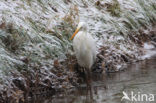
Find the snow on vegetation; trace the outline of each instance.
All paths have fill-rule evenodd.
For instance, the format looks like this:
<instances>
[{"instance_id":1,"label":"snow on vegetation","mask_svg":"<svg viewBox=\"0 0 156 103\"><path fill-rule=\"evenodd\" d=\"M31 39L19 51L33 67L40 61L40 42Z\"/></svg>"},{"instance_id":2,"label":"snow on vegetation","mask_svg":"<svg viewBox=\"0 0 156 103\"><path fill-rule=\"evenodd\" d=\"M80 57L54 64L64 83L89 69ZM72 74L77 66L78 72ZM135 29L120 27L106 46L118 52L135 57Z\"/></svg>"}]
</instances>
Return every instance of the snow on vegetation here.
<instances>
[{"instance_id":1,"label":"snow on vegetation","mask_svg":"<svg viewBox=\"0 0 156 103\"><path fill-rule=\"evenodd\" d=\"M0 83L8 85L12 79L10 78L19 77L23 76L24 80L23 85L28 85L26 78L34 78L34 81L41 81L45 86L47 82L50 84L52 83L53 87L65 87L66 83L71 86L75 83L77 79L72 76L76 74L69 69L74 59L71 59L74 55L72 47L72 41L68 40L74 31L79 21L85 21L88 26L88 32L96 39L98 50L97 60L97 64L98 68L102 68L106 70L111 72L120 70L128 62L139 59L139 56L143 55L142 49L143 45L143 42L149 41L150 31L153 26L156 22L156 4L155 0L87 0L21 0L1 0L0 3ZM38 80L36 76L41 72L47 77L42 76L42 80ZM67 82L59 82L61 78L65 78L61 80L67 80ZM145 44L144 47L152 48L150 46ZM61 66L59 65L65 65L69 64L69 66ZM14 85L14 89L19 87ZM31 75L27 77L25 75ZM31 82L34 84L37 82ZM22 97L19 99L23 100ZM18 92L19 94L23 92Z\"/></svg>"}]
</instances>

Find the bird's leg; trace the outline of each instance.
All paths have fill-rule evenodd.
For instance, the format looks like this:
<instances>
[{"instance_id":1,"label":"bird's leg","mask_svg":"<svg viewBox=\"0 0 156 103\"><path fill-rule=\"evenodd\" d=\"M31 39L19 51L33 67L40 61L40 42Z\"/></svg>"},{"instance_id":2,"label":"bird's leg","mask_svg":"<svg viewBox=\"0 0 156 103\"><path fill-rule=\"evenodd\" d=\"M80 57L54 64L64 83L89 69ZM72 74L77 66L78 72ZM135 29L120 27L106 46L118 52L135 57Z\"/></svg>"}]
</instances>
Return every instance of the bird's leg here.
<instances>
[{"instance_id":1,"label":"bird's leg","mask_svg":"<svg viewBox=\"0 0 156 103\"><path fill-rule=\"evenodd\" d=\"M92 81L91 74L90 70L86 69L87 70L86 77L87 89L87 95L89 91L89 95L92 102L93 99L92 88L92 83L91 85Z\"/></svg>"},{"instance_id":2,"label":"bird's leg","mask_svg":"<svg viewBox=\"0 0 156 103\"><path fill-rule=\"evenodd\" d=\"M90 69L87 69L87 78L88 76L87 80L89 85L91 84L91 80L92 80L91 76L91 72Z\"/></svg>"},{"instance_id":3,"label":"bird's leg","mask_svg":"<svg viewBox=\"0 0 156 103\"><path fill-rule=\"evenodd\" d=\"M88 72L84 69L86 68L83 68L85 76L85 80L88 88Z\"/></svg>"},{"instance_id":4,"label":"bird's leg","mask_svg":"<svg viewBox=\"0 0 156 103\"><path fill-rule=\"evenodd\" d=\"M85 69L84 67L85 78L86 84L88 89L89 85L89 77L90 73L89 75L88 69Z\"/></svg>"},{"instance_id":5,"label":"bird's leg","mask_svg":"<svg viewBox=\"0 0 156 103\"><path fill-rule=\"evenodd\" d=\"M92 77L90 69L91 70L90 68L88 71L88 78L89 86L90 96L91 102L93 100L93 96L92 87Z\"/></svg>"}]
</instances>

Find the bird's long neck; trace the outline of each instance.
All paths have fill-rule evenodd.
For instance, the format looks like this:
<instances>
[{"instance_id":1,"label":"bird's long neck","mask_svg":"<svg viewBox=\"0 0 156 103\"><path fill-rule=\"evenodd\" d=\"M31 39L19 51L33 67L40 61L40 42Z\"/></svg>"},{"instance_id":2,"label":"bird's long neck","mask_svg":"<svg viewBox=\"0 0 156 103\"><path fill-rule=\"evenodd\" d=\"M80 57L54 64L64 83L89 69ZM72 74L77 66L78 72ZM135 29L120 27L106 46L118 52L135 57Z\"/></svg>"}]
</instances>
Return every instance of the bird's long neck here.
<instances>
[{"instance_id":1,"label":"bird's long neck","mask_svg":"<svg viewBox=\"0 0 156 103\"><path fill-rule=\"evenodd\" d=\"M80 31L83 32L86 36L87 34L87 29L85 28Z\"/></svg>"},{"instance_id":2,"label":"bird's long neck","mask_svg":"<svg viewBox=\"0 0 156 103\"><path fill-rule=\"evenodd\" d=\"M88 35L86 30L79 31L82 33L80 33L84 39L85 37L86 39L87 34Z\"/></svg>"},{"instance_id":3,"label":"bird's long neck","mask_svg":"<svg viewBox=\"0 0 156 103\"><path fill-rule=\"evenodd\" d=\"M85 30L83 31L86 36L87 34L87 30Z\"/></svg>"}]
</instances>

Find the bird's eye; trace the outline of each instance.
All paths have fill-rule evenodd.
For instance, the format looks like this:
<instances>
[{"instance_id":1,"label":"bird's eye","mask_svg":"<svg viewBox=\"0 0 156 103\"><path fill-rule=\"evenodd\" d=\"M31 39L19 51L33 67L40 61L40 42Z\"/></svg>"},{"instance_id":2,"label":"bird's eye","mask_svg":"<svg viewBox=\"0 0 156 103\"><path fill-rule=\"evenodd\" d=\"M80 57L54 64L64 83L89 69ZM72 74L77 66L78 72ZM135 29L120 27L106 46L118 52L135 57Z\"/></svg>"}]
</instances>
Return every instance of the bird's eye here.
<instances>
[{"instance_id":1,"label":"bird's eye","mask_svg":"<svg viewBox=\"0 0 156 103\"><path fill-rule=\"evenodd\" d=\"M83 27L80 27L80 30L83 30Z\"/></svg>"}]
</instances>

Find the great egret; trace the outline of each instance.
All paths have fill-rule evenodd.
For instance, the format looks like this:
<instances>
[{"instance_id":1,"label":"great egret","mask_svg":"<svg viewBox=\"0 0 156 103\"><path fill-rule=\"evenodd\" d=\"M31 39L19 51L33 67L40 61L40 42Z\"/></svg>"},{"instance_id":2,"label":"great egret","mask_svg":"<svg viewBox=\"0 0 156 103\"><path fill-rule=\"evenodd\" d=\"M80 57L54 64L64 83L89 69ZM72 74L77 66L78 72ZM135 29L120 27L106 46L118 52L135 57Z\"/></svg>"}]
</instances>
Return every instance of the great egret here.
<instances>
[{"instance_id":1,"label":"great egret","mask_svg":"<svg viewBox=\"0 0 156 103\"><path fill-rule=\"evenodd\" d=\"M96 59L96 47L95 42L93 38L90 34L87 33L87 28L86 23L82 22L81 21L78 25L78 26L75 32L70 39L71 41L73 38L73 46L77 60L78 60L78 64L86 69L87 69L87 71L89 74L90 76L90 70Z\"/></svg>"}]
</instances>

